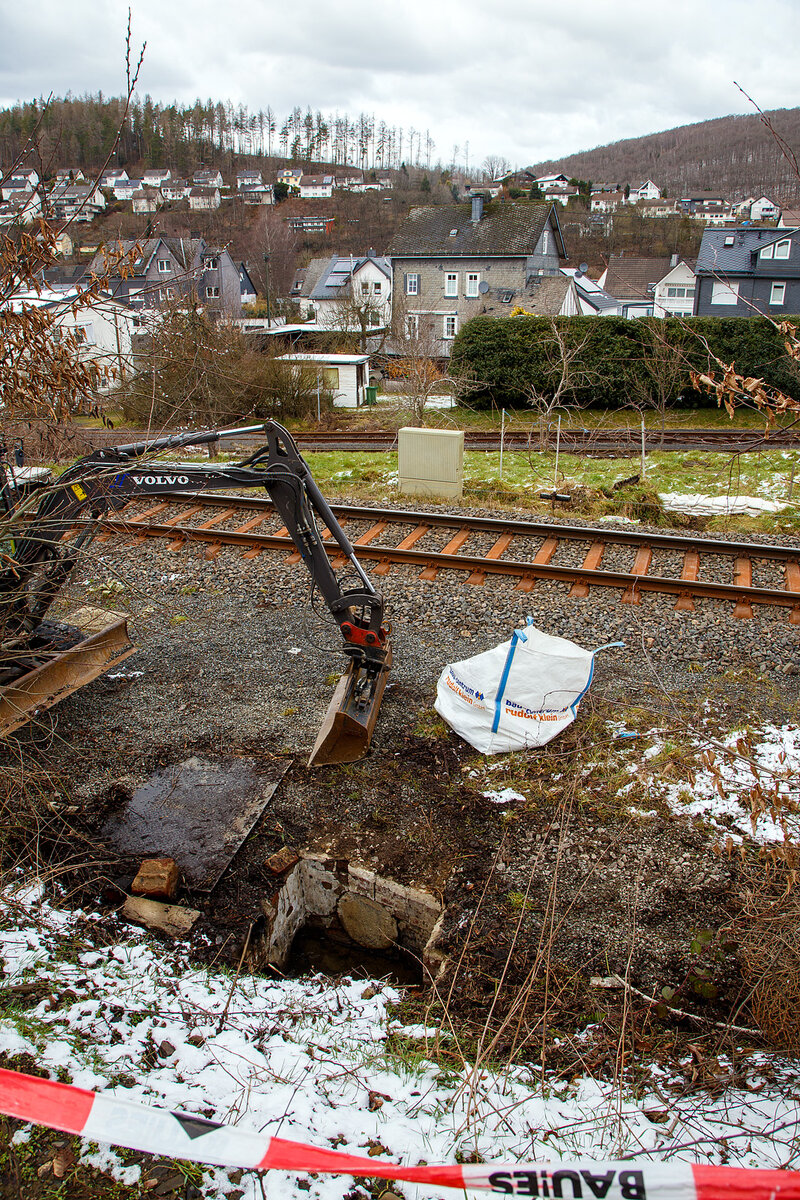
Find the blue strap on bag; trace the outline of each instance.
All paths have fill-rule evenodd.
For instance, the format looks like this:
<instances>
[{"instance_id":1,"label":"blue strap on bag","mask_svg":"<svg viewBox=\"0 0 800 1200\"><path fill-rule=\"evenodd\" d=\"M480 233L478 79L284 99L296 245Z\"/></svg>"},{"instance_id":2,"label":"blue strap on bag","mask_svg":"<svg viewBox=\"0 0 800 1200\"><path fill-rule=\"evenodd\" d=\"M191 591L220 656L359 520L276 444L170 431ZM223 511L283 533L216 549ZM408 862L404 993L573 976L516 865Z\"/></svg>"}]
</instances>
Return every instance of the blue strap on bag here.
<instances>
[{"instance_id":1,"label":"blue strap on bag","mask_svg":"<svg viewBox=\"0 0 800 1200\"><path fill-rule=\"evenodd\" d=\"M498 732L502 711L504 695L518 642L526 643L528 639L524 629L513 631L497 692L492 729L492 733ZM592 652L592 667L586 685L570 706L574 716L582 699L588 691L592 681L594 669L594 655L605 649L625 647L625 643L620 641L604 644ZM533 618L529 615L526 620L526 626L534 626Z\"/></svg>"}]
</instances>

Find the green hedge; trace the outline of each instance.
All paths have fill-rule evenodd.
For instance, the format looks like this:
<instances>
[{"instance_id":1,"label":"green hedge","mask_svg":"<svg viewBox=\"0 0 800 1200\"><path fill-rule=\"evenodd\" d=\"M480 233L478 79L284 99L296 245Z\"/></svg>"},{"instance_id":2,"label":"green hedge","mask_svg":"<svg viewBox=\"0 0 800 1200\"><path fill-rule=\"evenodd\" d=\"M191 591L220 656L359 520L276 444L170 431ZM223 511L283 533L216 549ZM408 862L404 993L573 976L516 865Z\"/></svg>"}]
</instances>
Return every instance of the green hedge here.
<instances>
[{"instance_id":1,"label":"green hedge","mask_svg":"<svg viewBox=\"0 0 800 1200\"><path fill-rule=\"evenodd\" d=\"M704 343L725 363L733 362L740 374L756 377L800 400L800 374L786 353L783 339L768 320L761 318L715 318L699 317L676 320L575 317L555 319L570 345L588 339L579 359L584 378L578 382L567 402L611 408L627 406L649 378L646 356L655 336L666 339L684 365L683 381L674 394L687 404L715 404L714 398L691 390L690 370L703 371L709 369L709 356ZM468 375L480 385L470 398L479 406L523 406L532 385L542 394L553 394L554 331L550 318L520 315L506 318L477 317L463 325L452 346L451 369L455 373Z\"/></svg>"}]
</instances>

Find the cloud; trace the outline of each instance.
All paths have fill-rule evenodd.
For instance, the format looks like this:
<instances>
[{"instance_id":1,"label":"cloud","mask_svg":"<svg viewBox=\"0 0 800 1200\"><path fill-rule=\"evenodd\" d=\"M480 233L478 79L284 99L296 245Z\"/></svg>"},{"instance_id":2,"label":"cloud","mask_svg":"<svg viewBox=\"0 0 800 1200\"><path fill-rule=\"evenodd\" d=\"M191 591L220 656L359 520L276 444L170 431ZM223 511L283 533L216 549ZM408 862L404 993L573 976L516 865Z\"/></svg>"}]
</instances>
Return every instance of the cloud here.
<instances>
[{"instance_id":1,"label":"cloud","mask_svg":"<svg viewBox=\"0 0 800 1200\"><path fill-rule=\"evenodd\" d=\"M800 19L795 0L761 0L755 32L752 5L744 0L675 0L668 6L643 7L640 0L546 0L407 0L402 7L352 0L346 8L315 0L294 7L281 0L244 0L226 9L215 0L134 0L133 40L148 43L139 89L160 101L190 103L197 97L246 104L251 111L272 107L280 121L296 106L355 115L364 110L393 126L429 131L444 162L467 143L472 164L493 152L521 164L748 108L732 81L738 78L764 108L792 106L797 100L794 55ZM40 0L36 7L0 0L0 104L47 94L120 93L124 90L125 10L114 0Z\"/></svg>"}]
</instances>

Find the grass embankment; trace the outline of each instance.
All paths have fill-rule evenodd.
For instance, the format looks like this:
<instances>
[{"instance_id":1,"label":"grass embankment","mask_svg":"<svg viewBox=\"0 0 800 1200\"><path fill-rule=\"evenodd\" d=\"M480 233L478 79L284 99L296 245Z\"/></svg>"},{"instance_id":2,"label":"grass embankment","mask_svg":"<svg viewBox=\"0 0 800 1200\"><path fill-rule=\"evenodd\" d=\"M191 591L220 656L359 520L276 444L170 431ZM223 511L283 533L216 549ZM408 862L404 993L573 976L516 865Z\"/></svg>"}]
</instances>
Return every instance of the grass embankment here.
<instances>
[{"instance_id":1,"label":"grass embankment","mask_svg":"<svg viewBox=\"0 0 800 1200\"><path fill-rule=\"evenodd\" d=\"M468 507L510 507L541 515L551 512L554 505L540 495L555 490L570 496L570 503L557 503L559 513L595 519L614 515L656 523L663 515L657 496L672 493L734 498L745 496L788 504L782 511L753 517L740 514L691 518L694 527L749 530L772 534L791 534L800 530L800 454L779 448L744 454L697 452L651 452L647 456L643 475L640 455L620 458L559 454L557 472L554 452L504 452L502 466L498 452L465 452L463 506ZM406 499L397 486L397 452L343 452L307 453L306 458L322 491L345 501L402 504ZM763 417L742 409L732 422L718 409L672 410L666 421L667 428L763 429ZM387 398L373 408L358 411L340 410L328 415L325 427L390 428L406 423L403 411ZM425 418L433 428L500 429L500 413L458 409L430 410ZM636 413L586 410L578 413L563 413L562 429L635 427ZM539 429L534 416L527 410L506 413L507 431ZM652 413L647 427L654 433L662 427ZM297 432L309 423L287 422Z\"/></svg>"}]
</instances>

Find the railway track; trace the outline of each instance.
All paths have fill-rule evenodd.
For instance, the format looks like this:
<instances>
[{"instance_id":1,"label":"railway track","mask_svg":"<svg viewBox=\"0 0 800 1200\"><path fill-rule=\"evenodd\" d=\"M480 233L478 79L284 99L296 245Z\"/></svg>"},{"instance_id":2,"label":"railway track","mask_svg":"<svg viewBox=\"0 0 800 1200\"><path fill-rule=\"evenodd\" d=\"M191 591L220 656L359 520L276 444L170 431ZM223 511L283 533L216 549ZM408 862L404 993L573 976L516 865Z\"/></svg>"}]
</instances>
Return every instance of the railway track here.
<instances>
[{"instance_id":1,"label":"railway track","mask_svg":"<svg viewBox=\"0 0 800 1200\"><path fill-rule=\"evenodd\" d=\"M442 571L460 571L468 585L481 586L491 576L506 576L521 591L530 591L540 580L561 581L573 598L585 598L595 589L617 590L621 603L638 604L648 592L675 597L675 610L691 612L699 598L727 602L733 618L752 618L755 606L784 608L791 624L800 624L800 547L729 541L604 527L592 528L527 521L343 505L331 506L362 561L370 562L373 576L386 576L396 563L420 568L420 579L433 583ZM301 559L269 498L223 494L190 496L165 494L155 502L136 499L115 517L103 519L99 538L105 541L125 537L166 539L173 550L204 542L206 557L214 558L224 545L240 547L245 558L254 558L266 551L290 551L289 562ZM325 537L334 566L346 561L333 541Z\"/></svg>"},{"instance_id":2,"label":"railway track","mask_svg":"<svg viewBox=\"0 0 800 1200\"><path fill-rule=\"evenodd\" d=\"M768 439L756 430L696 429L674 429L663 431L646 431L644 451L694 451L742 453L779 448L800 448L800 436L791 431L772 433ZM641 429L630 428L617 430L574 430L562 432L559 439L560 449L566 453L631 456L641 453ZM299 446L306 451L340 450L345 451L381 451L397 449L397 438L395 432L353 431L321 431L295 435ZM503 443L505 451L555 451L557 442L555 431L551 430L542 440L537 430L512 430L505 433ZM499 432L467 430L465 436L465 450L496 452L500 450L501 440Z\"/></svg>"},{"instance_id":3,"label":"railway track","mask_svg":"<svg viewBox=\"0 0 800 1200\"><path fill-rule=\"evenodd\" d=\"M800 433L792 429L773 431L767 440L759 430L711 429L690 429L646 430L645 452L664 451L746 453L772 449L800 449ZM293 435L301 449L307 452L323 452L327 450L376 452L397 450L397 434L395 430L333 430L297 431ZM563 430L560 436L560 449L567 453L630 457L641 453L641 428L597 430ZM551 430L542 442L538 430L512 430L505 431L503 444L506 451L554 451L556 447L556 430ZM120 430L81 430L81 437L88 449L141 440L142 431ZM495 431L466 430L465 435L466 450L496 452L500 451L500 433ZM259 442L258 435L241 438L241 447L255 447Z\"/></svg>"}]
</instances>

